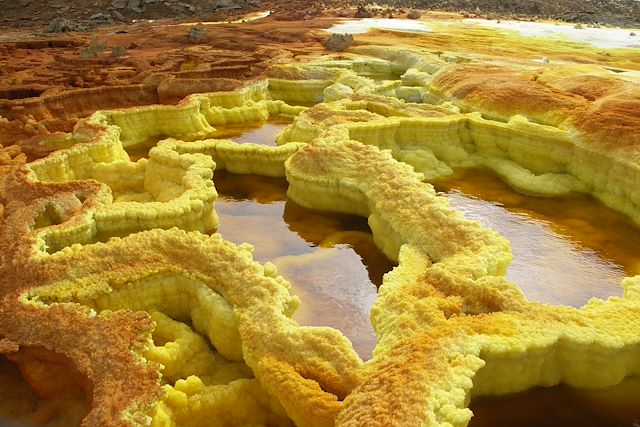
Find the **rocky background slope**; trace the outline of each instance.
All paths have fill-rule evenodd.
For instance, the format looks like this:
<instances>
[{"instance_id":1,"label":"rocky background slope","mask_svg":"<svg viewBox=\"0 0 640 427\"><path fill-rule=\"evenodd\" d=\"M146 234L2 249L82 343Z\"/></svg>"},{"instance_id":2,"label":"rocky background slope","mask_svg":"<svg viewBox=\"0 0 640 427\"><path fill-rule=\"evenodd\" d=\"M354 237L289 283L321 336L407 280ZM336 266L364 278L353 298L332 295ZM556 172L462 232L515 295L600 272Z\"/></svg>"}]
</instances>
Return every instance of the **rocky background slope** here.
<instances>
[{"instance_id":1,"label":"rocky background slope","mask_svg":"<svg viewBox=\"0 0 640 427\"><path fill-rule=\"evenodd\" d=\"M640 26L640 1L632 0L506 0L381 0L377 2L356 0L291 0L284 2L276 0L60 0L0 0L0 27L46 27L51 32L57 32L90 29L99 25L143 19L180 19L223 20L256 10L274 10L294 19L302 19L306 16L316 15L325 10L343 10L345 15L349 15L349 8L364 6L375 15L394 16L407 9L413 8L433 10L456 11L489 18L550 18L583 23L628 26Z\"/></svg>"},{"instance_id":2,"label":"rocky background slope","mask_svg":"<svg viewBox=\"0 0 640 427\"><path fill-rule=\"evenodd\" d=\"M635 0L564 0L558 1L546 0L420 0L413 3L426 8L435 8L453 11L466 10L481 14L516 15L543 18L554 18L573 22L594 23L629 26L640 25L640 2Z\"/></svg>"}]
</instances>

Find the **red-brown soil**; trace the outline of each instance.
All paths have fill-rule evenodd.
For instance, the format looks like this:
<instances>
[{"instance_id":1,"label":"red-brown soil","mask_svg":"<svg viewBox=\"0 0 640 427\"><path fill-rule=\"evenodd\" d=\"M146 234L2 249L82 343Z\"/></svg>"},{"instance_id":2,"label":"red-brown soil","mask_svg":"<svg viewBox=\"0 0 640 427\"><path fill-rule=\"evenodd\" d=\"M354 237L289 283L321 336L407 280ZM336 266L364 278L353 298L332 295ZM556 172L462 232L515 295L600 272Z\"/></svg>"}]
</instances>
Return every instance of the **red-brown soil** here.
<instances>
[{"instance_id":1,"label":"red-brown soil","mask_svg":"<svg viewBox=\"0 0 640 427\"><path fill-rule=\"evenodd\" d=\"M269 64L287 61L295 54L321 52L327 36L314 31L331 25L332 19L280 22L269 18L248 25L236 24L207 25L207 31L196 41L189 39L191 25L178 25L171 21L104 26L95 32L46 35L17 30L5 33L0 39L0 114L5 120L0 126L0 146L19 145L30 160L40 157L50 152L40 141L55 132L70 132L79 118L85 117L97 110L163 103L174 104L190 93L235 89L243 81L260 76ZM111 52L115 46L125 47L126 55L114 57ZM91 47L96 51L91 58L81 53Z\"/></svg>"}]
</instances>

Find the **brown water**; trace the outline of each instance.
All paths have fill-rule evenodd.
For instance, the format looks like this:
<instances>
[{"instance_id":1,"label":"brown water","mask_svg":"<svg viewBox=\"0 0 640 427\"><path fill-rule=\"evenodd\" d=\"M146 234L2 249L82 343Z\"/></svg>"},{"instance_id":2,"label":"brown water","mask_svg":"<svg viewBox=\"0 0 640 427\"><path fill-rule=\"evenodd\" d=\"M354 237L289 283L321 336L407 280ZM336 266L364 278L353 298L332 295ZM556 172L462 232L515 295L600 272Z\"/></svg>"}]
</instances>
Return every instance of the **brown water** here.
<instances>
[{"instance_id":1,"label":"brown water","mask_svg":"<svg viewBox=\"0 0 640 427\"><path fill-rule=\"evenodd\" d=\"M547 198L527 196L517 193L490 171L475 169L461 170L445 180L433 183L437 190L448 197L453 208L459 211L466 217L479 220L482 224L497 231L511 241L513 260L505 277L519 285L529 299L552 304L561 304L581 307L592 297L604 298L623 295L620 282L624 277L640 273L640 230L626 217L610 210L589 196L577 195L561 198Z\"/></svg>"},{"instance_id":2,"label":"brown water","mask_svg":"<svg viewBox=\"0 0 640 427\"><path fill-rule=\"evenodd\" d=\"M162 135L158 135L147 138L143 143L137 144L134 146L126 147L125 149L128 154L131 161L136 162L141 159L149 157L149 151L157 145L159 141L168 138L168 136Z\"/></svg>"},{"instance_id":3,"label":"brown water","mask_svg":"<svg viewBox=\"0 0 640 427\"><path fill-rule=\"evenodd\" d=\"M538 388L525 392L498 398L480 398L472 402L470 407L474 414L469 427L537 427L541 426L578 427L640 427L640 378L632 377L609 389L592 391L576 389L565 386L559 386L546 389Z\"/></svg>"},{"instance_id":4,"label":"brown water","mask_svg":"<svg viewBox=\"0 0 640 427\"><path fill-rule=\"evenodd\" d=\"M302 304L293 317L302 325L331 326L343 332L351 341L362 358L369 359L376 340L369 318L369 310L377 295L377 288L382 282L382 275L391 270L393 265L374 244L366 219L355 216L308 210L287 199L286 192L288 185L285 179L268 178L252 175L236 175L221 171L215 171L214 180L219 196L215 206L221 221L217 231L226 239L235 243L249 242L254 246L254 258L260 262L270 261L276 265L280 274L293 284L293 293L301 297Z\"/></svg>"},{"instance_id":5,"label":"brown water","mask_svg":"<svg viewBox=\"0 0 640 427\"><path fill-rule=\"evenodd\" d=\"M276 146L275 138L287 125L291 123L291 120L281 119L274 119L267 122L250 124L249 128L246 124L240 125L236 125L216 126L216 131L210 138L223 139L230 139L237 143L251 143L272 146Z\"/></svg>"},{"instance_id":6,"label":"brown water","mask_svg":"<svg viewBox=\"0 0 640 427\"><path fill-rule=\"evenodd\" d=\"M207 138L220 139L229 139L239 144L250 143L273 146L276 146L275 138L292 120L285 118L275 117L263 122L228 125L215 125L215 132L207 136ZM150 150L157 145L159 141L171 137L164 135L156 135L149 138L142 143L126 148L131 161L136 161L142 158L148 158Z\"/></svg>"}]
</instances>

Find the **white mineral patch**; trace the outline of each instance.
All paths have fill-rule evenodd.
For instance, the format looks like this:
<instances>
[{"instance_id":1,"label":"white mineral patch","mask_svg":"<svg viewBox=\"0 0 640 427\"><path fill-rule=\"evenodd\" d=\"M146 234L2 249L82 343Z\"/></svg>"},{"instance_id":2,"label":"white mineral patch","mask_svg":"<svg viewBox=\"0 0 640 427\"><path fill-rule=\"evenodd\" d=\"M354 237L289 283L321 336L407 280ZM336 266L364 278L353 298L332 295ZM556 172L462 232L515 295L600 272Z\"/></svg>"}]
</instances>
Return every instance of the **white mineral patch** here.
<instances>
[{"instance_id":1,"label":"white mineral patch","mask_svg":"<svg viewBox=\"0 0 640 427\"><path fill-rule=\"evenodd\" d=\"M640 35L640 30L636 29L608 28L592 28L583 23L581 28L575 28L575 25L569 24L520 21L494 21L479 19L467 19L462 22L502 29L514 30L525 36L534 36L556 38L588 43L600 48L623 48L627 47L640 48L640 37L631 35L632 32Z\"/></svg>"},{"instance_id":2,"label":"white mineral patch","mask_svg":"<svg viewBox=\"0 0 640 427\"><path fill-rule=\"evenodd\" d=\"M374 28L379 29L399 31L420 32L432 32L432 30L423 22L415 20L401 19L385 19L368 18L364 19L355 19L347 20L335 25L326 31L330 33L349 34L362 34Z\"/></svg>"}]
</instances>

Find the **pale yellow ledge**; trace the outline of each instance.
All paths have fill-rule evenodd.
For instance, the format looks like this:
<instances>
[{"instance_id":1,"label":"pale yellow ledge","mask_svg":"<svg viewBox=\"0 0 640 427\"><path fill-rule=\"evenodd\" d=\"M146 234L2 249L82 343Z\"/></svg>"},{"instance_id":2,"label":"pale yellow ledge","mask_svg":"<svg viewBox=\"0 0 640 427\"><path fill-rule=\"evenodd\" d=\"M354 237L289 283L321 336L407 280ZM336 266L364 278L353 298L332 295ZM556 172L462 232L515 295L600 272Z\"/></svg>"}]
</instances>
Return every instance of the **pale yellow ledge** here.
<instances>
[{"instance_id":1,"label":"pale yellow ledge","mask_svg":"<svg viewBox=\"0 0 640 427\"><path fill-rule=\"evenodd\" d=\"M22 303L46 310L52 306L73 308L79 303L99 316L108 316L111 312L125 309L149 312L157 323L155 334L164 335L165 345L148 344L142 354L149 360L160 363L166 377L165 395L149 413L157 417L156 425L203 425L209 417L224 410L237 426L243 422L287 424L285 412L293 419L302 419L297 408L283 405L261 389L278 386L272 382L260 385L254 378L254 372L260 381L270 377L269 363L277 363L289 370L272 381L294 382L304 384L287 396L308 409L319 399L334 403L325 408L324 418L333 420L340 405L336 397L345 397L359 381L362 362L347 339L337 330L324 327L302 327L289 318L299 303L298 298L290 295L290 285L278 275L273 264L260 265L251 260L251 246L236 247L216 234L211 236L172 229L142 232L104 243L66 248L45 259L33 259L30 263L41 263L56 272L56 265L70 265L58 278L51 277L48 284L28 291L21 296ZM204 347L202 338L170 319L187 319L196 331L210 340L215 350ZM121 268L114 268L106 259L122 260ZM318 425L315 419L298 425ZM189 374L173 384L173 379Z\"/></svg>"},{"instance_id":2,"label":"pale yellow ledge","mask_svg":"<svg viewBox=\"0 0 640 427\"><path fill-rule=\"evenodd\" d=\"M325 87L325 97L334 101L319 104L300 114L279 137L278 142L307 142L324 135L343 133L344 137L391 150L396 159L409 163L428 180L451 173L451 168L484 166L493 170L513 187L532 194L547 196L560 196L575 192L589 193L613 209L621 212L640 224L640 169L636 154L627 149L633 140L615 146L616 136L609 137L610 142L595 143L590 135L575 131L575 113L569 101L552 101L548 92L541 100L557 106L552 115L543 116L532 109L529 116L496 112L446 94L433 83L434 76L446 76L450 66L433 55L369 46L353 50L397 62L399 70L406 70L402 77L403 85L395 89L396 95L407 94L406 90L420 88L425 90L422 102L430 98L428 103L414 103L368 93L360 86L363 81L338 83ZM563 76L564 86L572 78L607 75L603 67L578 67L568 74L550 70L541 75L552 80L554 76ZM349 63L339 59L341 73L337 81L350 72ZM329 69L330 59L324 59L322 64ZM621 80L621 88L634 83ZM575 105L575 109L586 108L584 103Z\"/></svg>"},{"instance_id":3,"label":"pale yellow ledge","mask_svg":"<svg viewBox=\"0 0 640 427\"><path fill-rule=\"evenodd\" d=\"M62 227L50 227L37 231L40 250L52 252L75 243L88 243L145 229L179 227L186 230L214 231L218 223L214 205L217 194L211 180L216 165L212 158L220 162L217 168L239 173L258 173L271 176L284 176L284 161L302 144L289 144L278 147L263 147L253 144L238 144L225 140L206 140L202 141L165 143L150 150L149 158L131 162L125 148L135 147L150 139L171 135L189 140L200 139L216 130L214 126L258 122L273 116L292 117L303 111L306 107L292 107L281 101L267 100L266 81L260 81L241 89L236 93L215 93L191 95L176 106L150 106L117 111L96 112L77 126L74 134L60 140L70 146L27 166L32 181L55 182L94 179L107 185L90 211L86 211L82 221ZM63 215L54 201L40 219L36 229L55 224Z\"/></svg>"}]
</instances>

